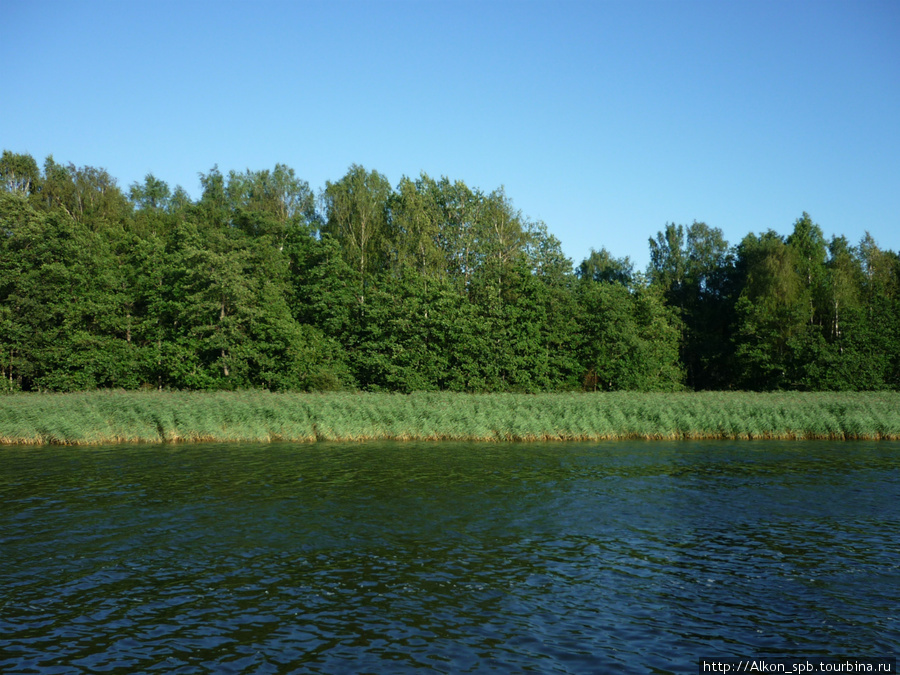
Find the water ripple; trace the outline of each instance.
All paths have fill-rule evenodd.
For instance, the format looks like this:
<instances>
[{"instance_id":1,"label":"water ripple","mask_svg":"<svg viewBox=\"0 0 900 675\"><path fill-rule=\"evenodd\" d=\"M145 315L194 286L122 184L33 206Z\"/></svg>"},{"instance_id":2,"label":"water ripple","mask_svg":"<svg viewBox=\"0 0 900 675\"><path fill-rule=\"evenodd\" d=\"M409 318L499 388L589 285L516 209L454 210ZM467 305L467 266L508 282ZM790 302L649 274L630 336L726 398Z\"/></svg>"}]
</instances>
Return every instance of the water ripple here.
<instances>
[{"instance_id":1,"label":"water ripple","mask_svg":"<svg viewBox=\"0 0 900 675\"><path fill-rule=\"evenodd\" d=\"M900 644L896 591L900 584L899 444L835 444L619 443L602 445L445 445L217 446L8 450L0 477L0 636L0 671L13 673L150 672L178 673L401 672L423 669L449 673L694 672L699 655L825 655L893 656Z\"/></svg>"}]
</instances>

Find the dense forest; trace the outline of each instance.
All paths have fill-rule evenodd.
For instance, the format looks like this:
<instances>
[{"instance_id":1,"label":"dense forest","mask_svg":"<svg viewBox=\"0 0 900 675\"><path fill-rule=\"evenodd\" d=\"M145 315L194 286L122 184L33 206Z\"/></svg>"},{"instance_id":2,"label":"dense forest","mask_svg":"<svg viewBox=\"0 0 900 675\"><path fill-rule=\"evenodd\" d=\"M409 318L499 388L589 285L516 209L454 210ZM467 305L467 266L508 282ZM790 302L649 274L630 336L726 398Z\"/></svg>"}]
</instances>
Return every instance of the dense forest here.
<instances>
[{"instance_id":1,"label":"dense forest","mask_svg":"<svg viewBox=\"0 0 900 675\"><path fill-rule=\"evenodd\" d=\"M383 175L356 165L317 194L288 167L223 174L216 167L200 175L202 193L197 200L151 175L123 191L104 169L59 164L48 156L41 170L32 156L4 151L0 163L0 369L3 391L70 391L100 388L200 390L268 389L275 391L324 390L522 392L580 390L673 391L683 389L806 390L900 389L900 257L867 237L855 244L840 236L828 240L805 212L786 237L771 229L729 246L719 229L702 224L668 225L649 240L651 262L645 273L601 247L574 267L543 223L524 218L501 188L488 193L447 178L403 178L394 188Z\"/></svg>"}]
</instances>

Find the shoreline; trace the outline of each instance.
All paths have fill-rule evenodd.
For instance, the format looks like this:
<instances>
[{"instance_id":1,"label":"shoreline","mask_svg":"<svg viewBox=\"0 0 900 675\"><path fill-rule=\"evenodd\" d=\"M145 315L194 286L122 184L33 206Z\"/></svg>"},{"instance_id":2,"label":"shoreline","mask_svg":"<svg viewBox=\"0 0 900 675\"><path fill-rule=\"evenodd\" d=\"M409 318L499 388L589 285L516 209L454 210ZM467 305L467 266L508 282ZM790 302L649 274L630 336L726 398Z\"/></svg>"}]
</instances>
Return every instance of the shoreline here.
<instances>
[{"instance_id":1,"label":"shoreline","mask_svg":"<svg viewBox=\"0 0 900 675\"><path fill-rule=\"evenodd\" d=\"M540 442L650 440L900 440L900 392L807 393L795 392L757 393L746 392L475 394L446 392L394 393L272 393L264 391L216 392L133 392L109 390L77 393L19 394L0 397L0 445L96 445L138 443L238 442L405 441Z\"/></svg>"}]
</instances>

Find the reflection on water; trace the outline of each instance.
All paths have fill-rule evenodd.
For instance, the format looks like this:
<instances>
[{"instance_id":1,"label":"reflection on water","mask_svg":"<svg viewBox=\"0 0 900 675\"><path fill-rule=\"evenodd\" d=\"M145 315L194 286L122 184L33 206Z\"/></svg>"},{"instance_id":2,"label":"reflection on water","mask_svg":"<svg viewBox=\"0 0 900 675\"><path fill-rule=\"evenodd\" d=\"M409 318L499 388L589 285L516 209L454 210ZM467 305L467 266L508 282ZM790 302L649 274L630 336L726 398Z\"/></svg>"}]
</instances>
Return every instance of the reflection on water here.
<instances>
[{"instance_id":1,"label":"reflection on water","mask_svg":"<svg viewBox=\"0 0 900 675\"><path fill-rule=\"evenodd\" d=\"M426 667L439 672L695 672L699 656L800 655L894 656L900 646L900 623L896 610L900 585L900 443L641 443L593 444L417 444L221 445L85 448L5 448L0 473L0 672L326 673L403 672Z\"/></svg>"}]
</instances>

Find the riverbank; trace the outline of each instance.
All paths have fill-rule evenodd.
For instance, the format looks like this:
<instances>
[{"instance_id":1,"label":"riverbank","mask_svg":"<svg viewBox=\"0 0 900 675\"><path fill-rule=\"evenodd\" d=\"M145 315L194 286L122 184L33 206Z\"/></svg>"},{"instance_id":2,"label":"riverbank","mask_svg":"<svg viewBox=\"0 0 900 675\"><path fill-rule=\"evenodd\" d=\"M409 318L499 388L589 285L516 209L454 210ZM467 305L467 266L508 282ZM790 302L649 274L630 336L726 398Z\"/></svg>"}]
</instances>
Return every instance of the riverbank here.
<instances>
[{"instance_id":1,"label":"riverbank","mask_svg":"<svg viewBox=\"0 0 900 675\"><path fill-rule=\"evenodd\" d=\"M86 445L111 443L325 441L416 440L535 441L657 439L773 439L900 440L900 392L833 393L757 393L733 392L661 393L466 394L443 392L405 395L373 393L284 394L257 391L208 393L98 391L67 394L22 394L0 397L0 444L63 444Z\"/></svg>"}]
</instances>

